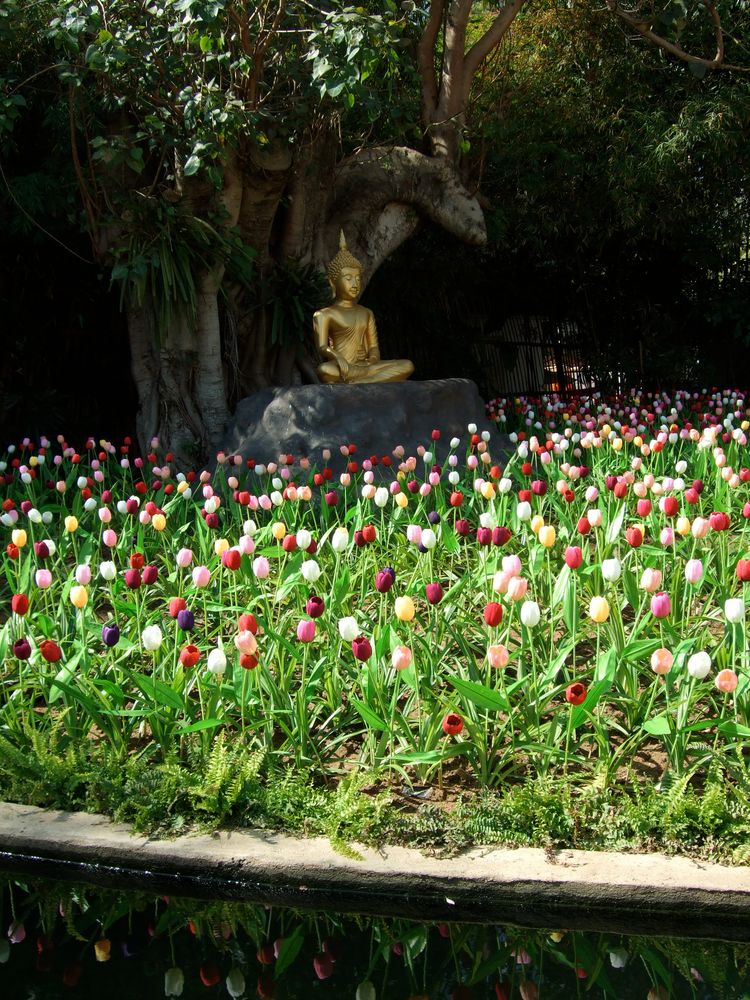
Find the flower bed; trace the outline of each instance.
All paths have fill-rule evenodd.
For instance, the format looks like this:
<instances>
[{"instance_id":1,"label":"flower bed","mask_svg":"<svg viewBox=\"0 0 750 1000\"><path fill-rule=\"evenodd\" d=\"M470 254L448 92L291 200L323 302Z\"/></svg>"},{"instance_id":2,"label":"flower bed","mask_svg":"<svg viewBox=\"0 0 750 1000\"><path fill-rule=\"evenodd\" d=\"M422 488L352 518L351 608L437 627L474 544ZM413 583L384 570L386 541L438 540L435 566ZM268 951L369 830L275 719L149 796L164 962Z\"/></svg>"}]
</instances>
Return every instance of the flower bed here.
<instances>
[{"instance_id":1,"label":"flower bed","mask_svg":"<svg viewBox=\"0 0 750 1000\"><path fill-rule=\"evenodd\" d=\"M89 440L78 454L61 439L11 447L3 463L4 623L0 632L2 777L6 794L63 804L65 795L106 809L148 794L149 782L169 778L174 800L158 807L225 818L238 811L252 819L251 787L304 774L306 783L345 777L372 792L397 790L403 801L451 802L458 794L500 789L506 802L523 788L563 786L570 802L581 794L593 810L615 809L614 789L636 798L660 792L667 813L690 800L693 845L747 827L748 664L744 592L750 576L750 469L746 467L749 410L736 392L687 408L681 395L640 417L635 404L595 399L564 410L515 434L510 456L469 428L463 440L444 441L437 430L417 455L361 456L348 444L318 468L288 455L263 465L239 456L220 456L215 473L178 472L154 442L152 454L131 460L131 447ZM662 836L642 814L636 840ZM57 770L41 763L49 751L57 755ZM468 836L494 835L490 821Z\"/></svg>"}]
</instances>

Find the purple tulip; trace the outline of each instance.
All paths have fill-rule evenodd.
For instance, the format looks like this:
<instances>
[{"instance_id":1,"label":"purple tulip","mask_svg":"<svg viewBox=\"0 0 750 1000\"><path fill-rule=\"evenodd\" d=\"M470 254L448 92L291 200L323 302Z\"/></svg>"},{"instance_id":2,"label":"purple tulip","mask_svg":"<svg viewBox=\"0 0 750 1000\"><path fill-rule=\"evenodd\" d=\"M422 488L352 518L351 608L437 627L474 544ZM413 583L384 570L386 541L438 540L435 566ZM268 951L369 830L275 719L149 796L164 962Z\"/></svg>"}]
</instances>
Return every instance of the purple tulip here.
<instances>
[{"instance_id":1,"label":"purple tulip","mask_svg":"<svg viewBox=\"0 0 750 1000\"><path fill-rule=\"evenodd\" d=\"M119 627L115 624L110 625L104 625L102 629L102 641L105 646L112 647L116 645L120 637L120 632Z\"/></svg>"},{"instance_id":2,"label":"purple tulip","mask_svg":"<svg viewBox=\"0 0 750 1000\"><path fill-rule=\"evenodd\" d=\"M177 615L177 624L180 629L185 632L189 632L194 628L195 622L194 613L186 608L180 610Z\"/></svg>"},{"instance_id":3,"label":"purple tulip","mask_svg":"<svg viewBox=\"0 0 750 1000\"><path fill-rule=\"evenodd\" d=\"M425 590L427 600L429 603L434 605L439 603L443 597L443 589L440 583L435 582L426 585Z\"/></svg>"}]
</instances>

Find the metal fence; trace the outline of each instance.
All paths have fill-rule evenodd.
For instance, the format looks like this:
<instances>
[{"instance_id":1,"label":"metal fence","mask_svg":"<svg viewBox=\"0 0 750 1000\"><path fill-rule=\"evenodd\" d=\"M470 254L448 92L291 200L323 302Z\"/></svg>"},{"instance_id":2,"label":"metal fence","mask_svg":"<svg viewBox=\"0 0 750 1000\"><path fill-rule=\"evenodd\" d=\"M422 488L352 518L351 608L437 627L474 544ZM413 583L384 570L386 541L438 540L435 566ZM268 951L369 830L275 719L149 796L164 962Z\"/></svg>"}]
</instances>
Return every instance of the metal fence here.
<instances>
[{"instance_id":1,"label":"metal fence","mask_svg":"<svg viewBox=\"0 0 750 1000\"><path fill-rule=\"evenodd\" d=\"M555 320L548 317L520 315L508 318L500 330L474 341L472 349L479 371L480 389L487 395L544 392L564 392L595 388L595 382L584 351L584 342L591 339L577 321Z\"/></svg>"}]
</instances>

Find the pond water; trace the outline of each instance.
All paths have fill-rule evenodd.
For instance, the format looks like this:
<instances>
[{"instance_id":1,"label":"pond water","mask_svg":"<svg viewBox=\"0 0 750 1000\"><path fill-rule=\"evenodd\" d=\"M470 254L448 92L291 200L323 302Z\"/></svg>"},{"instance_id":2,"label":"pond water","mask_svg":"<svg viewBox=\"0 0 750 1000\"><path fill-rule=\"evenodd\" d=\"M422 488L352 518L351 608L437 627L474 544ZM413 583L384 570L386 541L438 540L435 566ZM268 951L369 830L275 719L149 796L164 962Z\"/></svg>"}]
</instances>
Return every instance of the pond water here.
<instances>
[{"instance_id":1,"label":"pond water","mask_svg":"<svg viewBox=\"0 0 750 1000\"><path fill-rule=\"evenodd\" d=\"M67 996L130 1000L163 997L260 997L269 1000L302 1000L309 997L356 1000L528 1000L582 997L721 1000L750 1000L750 944L574 931L563 928L533 929L504 925L428 924L405 919L346 915L121 891L14 876L0 885L0 996L5 1000L49 1000Z\"/></svg>"}]
</instances>

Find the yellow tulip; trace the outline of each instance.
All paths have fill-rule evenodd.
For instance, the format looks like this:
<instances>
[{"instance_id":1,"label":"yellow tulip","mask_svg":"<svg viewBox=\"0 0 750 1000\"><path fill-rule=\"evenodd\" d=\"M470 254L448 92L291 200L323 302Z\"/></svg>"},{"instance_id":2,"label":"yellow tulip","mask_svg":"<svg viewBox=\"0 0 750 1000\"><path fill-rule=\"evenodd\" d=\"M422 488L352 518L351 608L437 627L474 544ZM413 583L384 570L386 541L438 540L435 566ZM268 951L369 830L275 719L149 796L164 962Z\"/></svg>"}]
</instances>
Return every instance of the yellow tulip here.
<instances>
[{"instance_id":1,"label":"yellow tulip","mask_svg":"<svg viewBox=\"0 0 750 1000\"><path fill-rule=\"evenodd\" d=\"M109 939L105 938L99 940L94 944L95 956L97 962L105 962L110 960L111 954L111 943Z\"/></svg>"},{"instance_id":2,"label":"yellow tulip","mask_svg":"<svg viewBox=\"0 0 750 1000\"><path fill-rule=\"evenodd\" d=\"M151 523L154 529L160 532L164 530L166 526L166 518L164 514L158 513L153 516Z\"/></svg>"},{"instance_id":3,"label":"yellow tulip","mask_svg":"<svg viewBox=\"0 0 750 1000\"><path fill-rule=\"evenodd\" d=\"M394 499L397 506L402 509L406 508L408 505L408 498L406 494L402 492L397 494L396 494Z\"/></svg>"},{"instance_id":4,"label":"yellow tulip","mask_svg":"<svg viewBox=\"0 0 750 1000\"><path fill-rule=\"evenodd\" d=\"M618 452L622 450L623 444L623 440L620 438L615 438L612 442L612 446L614 450Z\"/></svg>"},{"instance_id":5,"label":"yellow tulip","mask_svg":"<svg viewBox=\"0 0 750 1000\"><path fill-rule=\"evenodd\" d=\"M492 500L495 495L495 487L493 483L489 482L485 482L482 486L481 493L484 499L488 500Z\"/></svg>"},{"instance_id":6,"label":"yellow tulip","mask_svg":"<svg viewBox=\"0 0 750 1000\"><path fill-rule=\"evenodd\" d=\"M86 605L88 601L88 593L86 587L81 585L78 585L71 588L70 593L70 599L72 604L79 609L83 609Z\"/></svg>"},{"instance_id":7,"label":"yellow tulip","mask_svg":"<svg viewBox=\"0 0 750 1000\"><path fill-rule=\"evenodd\" d=\"M219 556L230 548L229 541L225 538L220 538L215 541L214 546L215 555ZM283 534L279 537L283 538Z\"/></svg>"},{"instance_id":8,"label":"yellow tulip","mask_svg":"<svg viewBox=\"0 0 750 1000\"><path fill-rule=\"evenodd\" d=\"M544 548L550 548L554 545L556 538L556 532L554 527L550 525L543 525L538 532L538 539Z\"/></svg>"},{"instance_id":9,"label":"yellow tulip","mask_svg":"<svg viewBox=\"0 0 750 1000\"><path fill-rule=\"evenodd\" d=\"M395 613L397 618L401 621L408 622L412 621L415 615L415 607L412 599L408 596L401 596L396 599L395 604Z\"/></svg>"},{"instance_id":10,"label":"yellow tulip","mask_svg":"<svg viewBox=\"0 0 750 1000\"><path fill-rule=\"evenodd\" d=\"M275 522L272 527L272 534L273 538L277 541L282 541L286 534L286 529L285 525L281 522Z\"/></svg>"},{"instance_id":11,"label":"yellow tulip","mask_svg":"<svg viewBox=\"0 0 750 1000\"><path fill-rule=\"evenodd\" d=\"M189 487L188 481L183 480L178 483L177 490L178 494L183 494Z\"/></svg>"},{"instance_id":12,"label":"yellow tulip","mask_svg":"<svg viewBox=\"0 0 750 1000\"><path fill-rule=\"evenodd\" d=\"M77 530L78 526L78 521L76 517L72 515L67 515L64 520L64 524L65 530L69 533L73 533Z\"/></svg>"},{"instance_id":13,"label":"yellow tulip","mask_svg":"<svg viewBox=\"0 0 750 1000\"><path fill-rule=\"evenodd\" d=\"M11 536L12 543L19 548L23 548L27 543L27 533L25 529L14 529Z\"/></svg>"},{"instance_id":14,"label":"yellow tulip","mask_svg":"<svg viewBox=\"0 0 750 1000\"><path fill-rule=\"evenodd\" d=\"M591 600L589 610L589 614L592 620L597 624L605 622L609 616L610 610L608 602L606 598L602 596L594 596Z\"/></svg>"},{"instance_id":15,"label":"yellow tulip","mask_svg":"<svg viewBox=\"0 0 750 1000\"><path fill-rule=\"evenodd\" d=\"M537 514L531 519L530 526L532 530L537 535L539 531L544 525L544 520L542 516Z\"/></svg>"},{"instance_id":16,"label":"yellow tulip","mask_svg":"<svg viewBox=\"0 0 750 1000\"><path fill-rule=\"evenodd\" d=\"M691 522L685 515L678 518L675 526L678 534L684 537L691 533Z\"/></svg>"}]
</instances>

